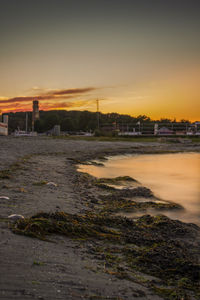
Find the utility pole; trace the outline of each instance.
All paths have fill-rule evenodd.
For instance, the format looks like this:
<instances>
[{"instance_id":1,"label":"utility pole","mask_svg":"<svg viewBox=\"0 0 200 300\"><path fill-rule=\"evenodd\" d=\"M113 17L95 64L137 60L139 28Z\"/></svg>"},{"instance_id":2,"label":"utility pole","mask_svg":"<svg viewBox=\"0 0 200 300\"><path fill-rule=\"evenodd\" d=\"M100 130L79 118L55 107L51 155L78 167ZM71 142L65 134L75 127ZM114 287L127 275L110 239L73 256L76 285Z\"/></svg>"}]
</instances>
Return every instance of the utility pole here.
<instances>
[{"instance_id":1,"label":"utility pole","mask_svg":"<svg viewBox=\"0 0 200 300\"><path fill-rule=\"evenodd\" d=\"M26 133L28 133L28 112L26 112Z\"/></svg>"},{"instance_id":2,"label":"utility pole","mask_svg":"<svg viewBox=\"0 0 200 300\"><path fill-rule=\"evenodd\" d=\"M100 123L99 116L100 118L99 113L99 99L96 100L97 108L97 125L98 131L100 128Z\"/></svg>"}]
</instances>

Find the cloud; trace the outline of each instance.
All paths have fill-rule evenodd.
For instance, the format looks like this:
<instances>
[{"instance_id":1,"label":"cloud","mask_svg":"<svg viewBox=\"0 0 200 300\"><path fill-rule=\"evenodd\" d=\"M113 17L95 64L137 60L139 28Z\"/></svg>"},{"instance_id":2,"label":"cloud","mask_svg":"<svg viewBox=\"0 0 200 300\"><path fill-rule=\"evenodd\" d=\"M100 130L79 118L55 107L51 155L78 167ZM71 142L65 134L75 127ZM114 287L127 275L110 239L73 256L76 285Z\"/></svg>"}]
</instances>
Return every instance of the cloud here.
<instances>
[{"instance_id":1,"label":"cloud","mask_svg":"<svg viewBox=\"0 0 200 300\"><path fill-rule=\"evenodd\" d=\"M74 96L62 96L58 97L55 95L39 95L35 96L23 96L11 98L5 99L0 100L0 104L7 103L15 103L15 104L23 102L31 102L35 100L39 100L40 101L44 100L48 100L63 99L74 98Z\"/></svg>"},{"instance_id":2,"label":"cloud","mask_svg":"<svg viewBox=\"0 0 200 300\"><path fill-rule=\"evenodd\" d=\"M88 87L86 88L65 89L55 90L46 91L45 93L41 93L37 95L33 96L22 96L10 98L0 98L0 105L4 103L16 103L27 102L31 102L34 100L44 101L47 100L53 100L64 99L75 98L75 96L79 96L85 93L90 92L97 89L98 88L90 87Z\"/></svg>"},{"instance_id":3,"label":"cloud","mask_svg":"<svg viewBox=\"0 0 200 300\"><path fill-rule=\"evenodd\" d=\"M16 111L18 108L22 110L22 111L26 110L30 110L32 109L32 105L27 103L23 104L23 108L20 103L19 103L3 104L3 106L0 102L0 110L5 111Z\"/></svg>"},{"instance_id":4,"label":"cloud","mask_svg":"<svg viewBox=\"0 0 200 300\"><path fill-rule=\"evenodd\" d=\"M89 87L87 88L78 88L74 89L58 90L54 90L49 92L48 94L56 96L61 95L76 94L80 94L92 91L98 88L90 87Z\"/></svg>"},{"instance_id":5,"label":"cloud","mask_svg":"<svg viewBox=\"0 0 200 300\"><path fill-rule=\"evenodd\" d=\"M32 110L32 100L40 100L40 110L66 109L71 107L78 108L93 104L96 102L94 99L91 99L91 94L89 93L99 88L92 87L80 88L70 89L48 90L41 89L37 88L32 89L32 93L37 90L37 95L33 96L22 96L10 98L0 97L0 109L4 112L11 112L28 111ZM80 98L84 95L90 99L86 99L80 100Z\"/></svg>"}]
</instances>

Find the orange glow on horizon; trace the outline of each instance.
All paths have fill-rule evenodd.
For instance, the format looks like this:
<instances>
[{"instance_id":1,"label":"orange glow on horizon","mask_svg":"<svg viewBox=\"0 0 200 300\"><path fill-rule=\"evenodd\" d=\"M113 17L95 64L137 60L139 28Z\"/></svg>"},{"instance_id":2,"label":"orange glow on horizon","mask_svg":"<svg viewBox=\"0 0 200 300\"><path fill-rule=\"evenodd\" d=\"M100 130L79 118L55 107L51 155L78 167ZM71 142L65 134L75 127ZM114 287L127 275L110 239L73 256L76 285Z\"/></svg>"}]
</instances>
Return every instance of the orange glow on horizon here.
<instances>
[{"instance_id":1,"label":"orange glow on horizon","mask_svg":"<svg viewBox=\"0 0 200 300\"><path fill-rule=\"evenodd\" d=\"M12 98L0 97L0 112L4 113L15 112L32 111L32 101L36 98L39 102L40 110L48 111L51 110L88 110L94 112L96 111L96 99L100 98L100 111L103 113L112 113L127 114L136 117L140 115L145 115L154 120L164 118L180 120L185 119L191 121L196 121L200 120L200 84L199 80L200 76L200 65L191 66L183 66L181 70L173 71L173 76L169 74L158 81L152 82L143 82L136 84L122 85L118 85L108 88L91 87L62 89L37 89L40 93L40 95L15 97ZM32 89L32 93L36 91Z\"/></svg>"},{"instance_id":2,"label":"orange glow on horizon","mask_svg":"<svg viewBox=\"0 0 200 300\"><path fill-rule=\"evenodd\" d=\"M192 122L200 120L196 117L188 117L184 114L173 114L169 112L171 111L162 114L159 108L156 112L156 108L153 113L152 111L151 113L147 110L134 110L134 114L129 108L129 110L123 109L121 111L109 110L103 110L102 108L101 112L106 114L107 113L116 113L129 115L133 117L136 117L140 115L145 115L153 120L158 120L162 118L172 119L171 120L175 119L179 122L182 118L188 120ZM63 110L69 111L72 110L79 110L81 111L86 110L94 112L96 112L95 108L93 109L85 107L69 107L68 109L61 107L55 103L54 105L39 105L39 109L42 111ZM32 112L32 104L30 104L25 107L17 107L13 106L8 109L4 109L0 108L0 113L6 113L27 112Z\"/></svg>"}]
</instances>

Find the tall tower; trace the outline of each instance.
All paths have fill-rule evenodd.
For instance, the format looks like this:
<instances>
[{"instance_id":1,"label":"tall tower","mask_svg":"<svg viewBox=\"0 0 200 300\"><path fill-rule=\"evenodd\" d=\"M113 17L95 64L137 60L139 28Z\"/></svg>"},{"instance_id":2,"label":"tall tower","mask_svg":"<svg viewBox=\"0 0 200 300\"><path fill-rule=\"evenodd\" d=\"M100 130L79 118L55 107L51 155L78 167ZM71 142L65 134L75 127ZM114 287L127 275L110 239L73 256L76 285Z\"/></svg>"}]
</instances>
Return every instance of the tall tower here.
<instances>
[{"instance_id":1,"label":"tall tower","mask_svg":"<svg viewBox=\"0 0 200 300\"><path fill-rule=\"evenodd\" d=\"M33 102L32 120L32 131L34 131L34 125L35 121L39 119L39 101L35 100Z\"/></svg>"}]
</instances>

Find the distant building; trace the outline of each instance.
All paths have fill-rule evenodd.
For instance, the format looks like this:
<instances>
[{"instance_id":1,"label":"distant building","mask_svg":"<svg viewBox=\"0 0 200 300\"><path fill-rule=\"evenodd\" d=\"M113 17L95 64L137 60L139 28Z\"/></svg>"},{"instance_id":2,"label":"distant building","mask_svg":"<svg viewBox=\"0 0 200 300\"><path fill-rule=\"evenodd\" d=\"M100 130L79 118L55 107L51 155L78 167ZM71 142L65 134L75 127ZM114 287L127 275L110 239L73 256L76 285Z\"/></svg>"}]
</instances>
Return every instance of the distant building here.
<instances>
[{"instance_id":1,"label":"distant building","mask_svg":"<svg viewBox=\"0 0 200 300\"><path fill-rule=\"evenodd\" d=\"M16 137L27 136L29 137L32 136L37 136L37 132L28 132L20 130L14 130L16 131L12 134Z\"/></svg>"},{"instance_id":2,"label":"distant building","mask_svg":"<svg viewBox=\"0 0 200 300\"><path fill-rule=\"evenodd\" d=\"M157 130L157 134L160 135L172 135L173 134L173 130L171 130L166 127L161 127L161 128Z\"/></svg>"},{"instance_id":3,"label":"distant building","mask_svg":"<svg viewBox=\"0 0 200 300\"><path fill-rule=\"evenodd\" d=\"M112 132L116 130L116 123L113 123L109 124L105 124L101 125L100 129L101 131L106 133L107 132Z\"/></svg>"},{"instance_id":4,"label":"distant building","mask_svg":"<svg viewBox=\"0 0 200 300\"><path fill-rule=\"evenodd\" d=\"M35 100L33 102L32 120L32 131L34 131L34 127L35 121L39 119L39 101Z\"/></svg>"},{"instance_id":5,"label":"distant building","mask_svg":"<svg viewBox=\"0 0 200 300\"><path fill-rule=\"evenodd\" d=\"M143 134L141 132L131 131L127 132L119 132L118 135L121 136L137 136Z\"/></svg>"},{"instance_id":6,"label":"distant building","mask_svg":"<svg viewBox=\"0 0 200 300\"><path fill-rule=\"evenodd\" d=\"M47 135L60 136L61 135L60 126L61 125L54 125L54 126L50 131L49 129L46 133Z\"/></svg>"},{"instance_id":7,"label":"distant building","mask_svg":"<svg viewBox=\"0 0 200 300\"><path fill-rule=\"evenodd\" d=\"M2 135L7 136L8 134L8 115L3 115L3 122L1 122L1 117L0 120L0 135Z\"/></svg>"},{"instance_id":8,"label":"distant building","mask_svg":"<svg viewBox=\"0 0 200 300\"><path fill-rule=\"evenodd\" d=\"M176 130L176 135L186 135L186 131L182 130L178 130L177 132Z\"/></svg>"},{"instance_id":9,"label":"distant building","mask_svg":"<svg viewBox=\"0 0 200 300\"><path fill-rule=\"evenodd\" d=\"M158 123L154 124L154 135L157 135L158 133L158 124L156 124Z\"/></svg>"},{"instance_id":10,"label":"distant building","mask_svg":"<svg viewBox=\"0 0 200 300\"><path fill-rule=\"evenodd\" d=\"M55 136L60 136L60 125L55 125L52 130L52 134Z\"/></svg>"}]
</instances>

